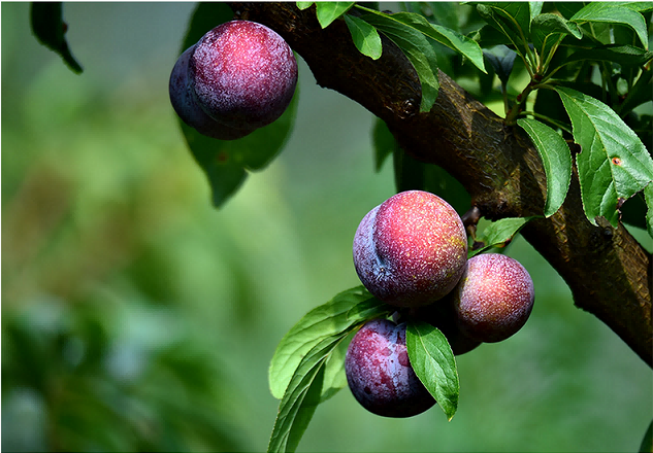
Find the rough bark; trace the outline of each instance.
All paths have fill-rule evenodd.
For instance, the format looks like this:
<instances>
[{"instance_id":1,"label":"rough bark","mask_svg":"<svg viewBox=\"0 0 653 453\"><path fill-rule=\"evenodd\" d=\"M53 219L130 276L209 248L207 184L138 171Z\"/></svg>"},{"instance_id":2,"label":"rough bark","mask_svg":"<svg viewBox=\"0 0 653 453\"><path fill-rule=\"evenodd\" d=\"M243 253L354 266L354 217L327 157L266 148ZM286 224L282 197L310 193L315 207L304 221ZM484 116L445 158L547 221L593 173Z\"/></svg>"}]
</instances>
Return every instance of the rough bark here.
<instances>
[{"instance_id":1,"label":"rough bark","mask_svg":"<svg viewBox=\"0 0 653 453\"><path fill-rule=\"evenodd\" d=\"M502 119L474 99L446 75L439 72L441 86L436 104L429 113L419 113L421 88L416 73L408 61L391 42L384 40L384 54L377 62L361 55L354 46L345 24L338 20L322 31L315 17L314 8L299 12L293 3L233 3L232 8L238 17L258 21L277 31L307 62L319 84L348 96L385 121L404 150L419 160L440 165L462 183L472 197L472 203L488 219L541 215L546 194L546 181L541 161L526 135L516 128L506 127ZM594 227L584 216L577 179L574 175L568 197L559 212L547 219L542 218L530 222L522 231L523 235L559 273L570 287L577 306L595 315L621 337L649 366L653 366L653 339L651 319L651 257L621 225L615 229L605 221Z\"/></svg>"}]
</instances>

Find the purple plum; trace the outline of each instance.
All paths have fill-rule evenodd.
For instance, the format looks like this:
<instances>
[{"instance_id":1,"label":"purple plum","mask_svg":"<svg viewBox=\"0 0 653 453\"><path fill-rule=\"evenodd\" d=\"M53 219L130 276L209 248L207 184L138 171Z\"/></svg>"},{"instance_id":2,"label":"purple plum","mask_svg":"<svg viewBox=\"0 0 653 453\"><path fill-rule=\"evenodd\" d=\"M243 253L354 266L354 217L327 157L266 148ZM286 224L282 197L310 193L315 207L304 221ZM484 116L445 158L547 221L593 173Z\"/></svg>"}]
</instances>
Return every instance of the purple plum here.
<instances>
[{"instance_id":1,"label":"purple plum","mask_svg":"<svg viewBox=\"0 0 653 453\"><path fill-rule=\"evenodd\" d=\"M534 299L534 288L532 280L528 272L517 260L501 254L489 253L475 256L468 260L463 276L453 294L458 326L467 336L482 342L489 343L502 341L516 333L526 322L532 310Z\"/></svg>"},{"instance_id":2,"label":"purple plum","mask_svg":"<svg viewBox=\"0 0 653 453\"><path fill-rule=\"evenodd\" d=\"M406 347L406 323L397 324L385 319L377 319L368 322L355 334L348 348L345 361L345 370L348 383L355 398L364 408L377 415L398 418L410 417L422 413L434 405L435 401L415 374L410 364Z\"/></svg>"},{"instance_id":3,"label":"purple plum","mask_svg":"<svg viewBox=\"0 0 653 453\"><path fill-rule=\"evenodd\" d=\"M362 220L355 234L353 245L354 264L359 277L365 287L377 298L393 306L413 308L430 304L442 298L454 288L462 274L467 257L467 240L465 228L457 212L442 198L424 191L413 190L396 194L369 212Z\"/></svg>"}]
</instances>

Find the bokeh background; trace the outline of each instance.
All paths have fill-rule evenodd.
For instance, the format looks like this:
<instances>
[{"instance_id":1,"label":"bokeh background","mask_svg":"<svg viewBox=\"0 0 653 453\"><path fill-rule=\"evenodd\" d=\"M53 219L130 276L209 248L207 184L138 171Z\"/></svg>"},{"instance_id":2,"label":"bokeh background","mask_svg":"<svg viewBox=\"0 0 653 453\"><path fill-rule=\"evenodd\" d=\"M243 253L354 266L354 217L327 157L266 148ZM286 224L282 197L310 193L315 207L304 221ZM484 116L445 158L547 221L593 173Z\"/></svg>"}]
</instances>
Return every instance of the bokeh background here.
<instances>
[{"instance_id":1,"label":"bokeh background","mask_svg":"<svg viewBox=\"0 0 653 453\"><path fill-rule=\"evenodd\" d=\"M163 451L265 451L279 402L268 391L267 368L278 340L305 313L341 291L359 284L351 260L351 240L362 215L395 192L390 164L375 174L371 136L373 116L349 99L318 86L304 62L300 61L300 98L296 127L284 152L264 171L250 176L240 192L219 211L211 206L208 184L186 147L168 99L167 82L194 5L190 3L69 3L63 8L72 52L86 70L79 76L69 71L58 56L38 44L29 31L29 3L2 3L2 450ZM533 276L537 299L529 323L516 335L503 343L483 346L458 358L461 389L459 411L450 423L437 407L415 418L398 420L376 417L358 406L347 388L319 407L299 447L299 451L636 451L653 415L652 371L601 322L573 306L569 290L555 271L520 237L507 252L522 262ZM638 231L638 235L651 248L650 238Z\"/></svg>"}]
</instances>

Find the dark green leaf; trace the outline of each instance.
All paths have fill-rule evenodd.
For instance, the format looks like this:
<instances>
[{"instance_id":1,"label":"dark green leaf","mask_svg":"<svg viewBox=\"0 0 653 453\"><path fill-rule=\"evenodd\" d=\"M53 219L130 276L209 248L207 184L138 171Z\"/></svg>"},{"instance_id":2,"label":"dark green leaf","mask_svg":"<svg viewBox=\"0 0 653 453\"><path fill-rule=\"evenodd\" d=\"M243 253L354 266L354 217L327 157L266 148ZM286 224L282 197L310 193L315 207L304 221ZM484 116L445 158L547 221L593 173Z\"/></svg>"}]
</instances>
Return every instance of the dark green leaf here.
<instances>
[{"instance_id":1,"label":"dark green leaf","mask_svg":"<svg viewBox=\"0 0 653 453\"><path fill-rule=\"evenodd\" d=\"M555 89L559 94L572 123L574 139L581 147L581 151L576 158L581 188L581 194L586 215L594 225L596 216L605 216L615 228L618 222L618 205L646 187L653 179L653 161L646 148L639 138L621 119L612 109L594 98L569 88L559 87Z\"/></svg>"},{"instance_id":2,"label":"dark green leaf","mask_svg":"<svg viewBox=\"0 0 653 453\"><path fill-rule=\"evenodd\" d=\"M362 54L376 60L382 56L382 42L380 36L374 27L358 17L346 14L344 18L356 47Z\"/></svg>"},{"instance_id":3,"label":"dark green leaf","mask_svg":"<svg viewBox=\"0 0 653 453\"><path fill-rule=\"evenodd\" d=\"M420 108L421 113L430 111L437 97L439 88L437 58L432 46L421 32L393 18L394 15L387 15L358 5L358 8L368 13L361 18L381 31L399 47L409 60L416 70L421 83L422 91L422 98Z\"/></svg>"},{"instance_id":4,"label":"dark green leaf","mask_svg":"<svg viewBox=\"0 0 653 453\"><path fill-rule=\"evenodd\" d=\"M516 52L504 45L499 45L487 50L483 51L484 55L493 68L495 72L504 85L507 83L514 66L514 62L517 55Z\"/></svg>"},{"instance_id":5,"label":"dark green leaf","mask_svg":"<svg viewBox=\"0 0 653 453\"><path fill-rule=\"evenodd\" d=\"M547 197L544 211L546 218L552 215L558 210L565 200L570 185L572 170L572 160L570 150L562 136L552 129L539 121L532 119L525 118L517 120L518 125L528 133L540 156L545 170L547 182Z\"/></svg>"},{"instance_id":6,"label":"dark green leaf","mask_svg":"<svg viewBox=\"0 0 653 453\"><path fill-rule=\"evenodd\" d=\"M563 37L567 35L571 35L578 39L582 38L582 33L576 24L567 22L565 19L556 14L546 13L536 16L531 24L531 39L533 44L537 51L541 54L542 58L546 58L549 54L554 44Z\"/></svg>"},{"instance_id":7,"label":"dark green leaf","mask_svg":"<svg viewBox=\"0 0 653 453\"><path fill-rule=\"evenodd\" d=\"M642 440L639 450L640 453L653 453L653 420L649 425L647 430Z\"/></svg>"},{"instance_id":8,"label":"dark green leaf","mask_svg":"<svg viewBox=\"0 0 653 453\"><path fill-rule=\"evenodd\" d=\"M505 218L491 223L485 227L481 233L477 235L476 240L477 244L469 248L468 258L487 251L492 248L502 248L507 246L521 229L530 221L537 217L535 216L520 218Z\"/></svg>"},{"instance_id":9,"label":"dark green leaf","mask_svg":"<svg viewBox=\"0 0 653 453\"><path fill-rule=\"evenodd\" d=\"M482 71L486 72L483 61L483 54L479 44L467 37L454 31L438 25L429 23L424 17L415 13L402 12L391 15L392 18L408 26L430 38L452 49L468 59L477 67Z\"/></svg>"},{"instance_id":10,"label":"dark green leaf","mask_svg":"<svg viewBox=\"0 0 653 453\"><path fill-rule=\"evenodd\" d=\"M62 8L62 2L32 2L30 15L32 31L39 42L60 55L68 67L75 73L79 74L83 72L83 69L73 56L64 35L66 34L67 24L63 21Z\"/></svg>"},{"instance_id":11,"label":"dark green leaf","mask_svg":"<svg viewBox=\"0 0 653 453\"><path fill-rule=\"evenodd\" d=\"M524 56L527 52L528 38L529 34L530 14L529 4L525 2L489 2L477 4L477 10L481 16L490 25L506 36L519 50Z\"/></svg>"},{"instance_id":12,"label":"dark green leaf","mask_svg":"<svg viewBox=\"0 0 653 453\"><path fill-rule=\"evenodd\" d=\"M407 324L406 337L406 346L411 365L417 376L445 413L449 421L452 419L457 409L459 392L459 382L455 359L448 341L443 333L435 327L427 323L419 321L412 321Z\"/></svg>"},{"instance_id":13,"label":"dark green leaf","mask_svg":"<svg viewBox=\"0 0 653 453\"><path fill-rule=\"evenodd\" d=\"M388 128L386 123L384 121L377 117L374 124L372 136L375 155L374 153L375 171L380 171L387 157L391 155L397 147L394 137Z\"/></svg>"},{"instance_id":14,"label":"dark green leaf","mask_svg":"<svg viewBox=\"0 0 653 453\"><path fill-rule=\"evenodd\" d=\"M653 87L651 83L653 76L653 70L642 71L642 72L639 78L630 90L625 100L620 106L619 113L623 116L631 111L638 106L646 102L653 101Z\"/></svg>"},{"instance_id":15,"label":"dark green leaf","mask_svg":"<svg viewBox=\"0 0 653 453\"><path fill-rule=\"evenodd\" d=\"M334 342L334 346L341 340L354 328L368 319L382 316L389 313L391 309L386 305L376 299L361 286L343 292L337 295L330 301L312 310L299 320L282 339L276 349L269 370L269 382L272 395L277 398L282 398L293 376L310 350L326 339Z\"/></svg>"},{"instance_id":16,"label":"dark green leaf","mask_svg":"<svg viewBox=\"0 0 653 453\"><path fill-rule=\"evenodd\" d=\"M297 1L296 4L299 10L303 10L307 9L312 6L315 2L303 2Z\"/></svg>"},{"instance_id":17,"label":"dark green leaf","mask_svg":"<svg viewBox=\"0 0 653 453\"><path fill-rule=\"evenodd\" d=\"M233 12L229 6L225 3L219 2L200 2L197 5L191 17L190 23L180 51L181 53L198 42L208 31L221 24L229 21L233 19Z\"/></svg>"},{"instance_id":18,"label":"dark green leaf","mask_svg":"<svg viewBox=\"0 0 653 453\"><path fill-rule=\"evenodd\" d=\"M646 216L646 226L649 234L653 239L653 183L649 183L647 187L644 189L644 193L646 204L648 208Z\"/></svg>"},{"instance_id":19,"label":"dark green leaf","mask_svg":"<svg viewBox=\"0 0 653 453\"><path fill-rule=\"evenodd\" d=\"M625 6L614 5L610 2L592 2L587 5L577 12L570 20L571 22L582 23L597 23L618 24L627 26L632 28L638 36L644 48L648 50L648 40L646 23L642 14Z\"/></svg>"},{"instance_id":20,"label":"dark green leaf","mask_svg":"<svg viewBox=\"0 0 653 453\"><path fill-rule=\"evenodd\" d=\"M323 29L325 28L349 10L356 2L329 2L321 1L316 3L316 13L318 21Z\"/></svg>"},{"instance_id":21,"label":"dark green leaf","mask_svg":"<svg viewBox=\"0 0 653 453\"><path fill-rule=\"evenodd\" d=\"M341 389L347 385L347 381L344 366L345 364L346 352L348 348L348 342L344 339L333 349L325 365L324 382L322 388L320 403L324 402L336 394Z\"/></svg>"},{"instance_id":22,"label":"dark green leaf","mask_svg":"<svg viewBox=\"0 0 653 453\"><path fill-rule=\"evenodd\" d=\"M578 61L607 61L620 64L621 66L630 67L642 66L653 59L653 52L644 50L638 47L627 45L608 45L594 48L578 50L571 55L565 60L565 64L572 63Z\"/></svg>"}]
</instances>

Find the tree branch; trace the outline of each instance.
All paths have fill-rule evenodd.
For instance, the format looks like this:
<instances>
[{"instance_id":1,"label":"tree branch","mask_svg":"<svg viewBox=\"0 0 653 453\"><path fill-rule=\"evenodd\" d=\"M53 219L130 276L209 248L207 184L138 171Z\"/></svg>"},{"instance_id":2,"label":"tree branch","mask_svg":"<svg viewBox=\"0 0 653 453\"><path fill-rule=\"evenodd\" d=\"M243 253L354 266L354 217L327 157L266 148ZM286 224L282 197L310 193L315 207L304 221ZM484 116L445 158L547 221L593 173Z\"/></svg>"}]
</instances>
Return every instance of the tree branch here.
<instances>
[{"instance_id":1,"label":"tree branch","mask_svg":"<svg viewBox=\"0 0 653 453\"><path fill-rule=\"evenodd\" d=\"M541 161L527 136L520 129L506 127L502 119L474 99L446 75L439 72L441 85L437 102L430 113L419 113L421 90L416 72L402 53L385 37L383 55L377 62L360 54L354 46L345 23L338 20L322 31L313 8L300 12L293 3L266 3L233 3L232 8L238 17L263 23L278 32L307 62L319 84L348 96L385 121L403 149L421 161L440 165L462 183L472 197L472 203L488 219L542 215L546 191L546 180ZM547 219L535 219L522 230L523 235L559 273L570 287L577 306L593 314L615 331L649 366L653 366L653 337L651 321L651 257L621 225L615 229L605 221L594 227L584 216L577 177L574 176L568 197L559 212Z\"/></svg>"}]
</instances>

